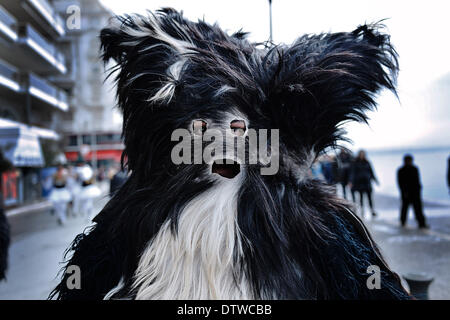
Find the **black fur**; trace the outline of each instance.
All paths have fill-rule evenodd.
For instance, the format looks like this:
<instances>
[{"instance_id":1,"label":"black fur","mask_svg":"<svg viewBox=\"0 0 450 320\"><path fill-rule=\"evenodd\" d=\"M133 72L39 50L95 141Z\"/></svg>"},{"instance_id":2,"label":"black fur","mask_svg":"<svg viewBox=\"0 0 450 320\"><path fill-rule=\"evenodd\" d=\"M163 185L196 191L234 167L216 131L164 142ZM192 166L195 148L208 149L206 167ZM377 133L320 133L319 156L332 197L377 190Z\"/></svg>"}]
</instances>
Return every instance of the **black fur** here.
<instances>
[{"instance_id":1,"label":"black fur","mask_svg":"<svg viewBox=\"0 0 450 320\"><path fill-rule=\"evenodd\" d=\"M219 119L232 107L239 109L250 121L251 128L280 128L280 170L275 176L260 176L260 165L248 165L238 199L238 224L244 235L244 259L237 261L251 282L255 297L286 299L400 299L408 297L397 276L386 265L364 226L352 212L348 204L339 199L320 182L312 179L298 180L292 170L292 162L301 167L326 148L334 145L343 137L342 124L348 120L366 121L365 111L375 106L374 95L382 88L394 89L395 77L398 69L396 52L389 42L389 36L381 32L381 24L363 25L352 32L302 36L291 46L276 46L264 48L248 43L243 32L228 36L216 25L211 26L202 21L195 23L186 20L174 9L164 9L153 15L165 33L188 44L182 52L154 35L155 27L148 18L140 16L119 17L119 26L104 29L101 33L104 62L113 59L117 62L117 102L123 113L124 162L131 171L131 177L94 220L97 224L90 231L78 236L69 250L73 255L67 263L80 266L82 271L81 290L69 290L66 286L67 274L50 296L60 299L100 299L124 277L126 287L115 297L134 297L128 289L143 249L165 221L171 221L175 233L179 214L188 202L212 186L211 180L205 179L206 165L174 165L169 156L174 143L169 140L173 130L187 127L193 119ZM382 270L382 290L369 290L366 285L368 265L378 265ZM169 80L175 87L173 96L160 100L150 100ZM181 59L185 59L179 78L168 74L168 68ZM218 95L219 90L224 84L235 89Z\"/></svg>"},{"instance_id":2,"label":"black fur","mask_svg":"<svg viewBox=\"0 0 450 320\"><path fill-rule=\"evenodd\" d=\"M0 207L0 281L6 278L6 272L8 264L8 251L10 240L10 229L9 224L5 215L3 208Z\"/></svg>"},{"instance_id":3,"label":"black fur","mask_svg":"<svg viewBox=\"0 0 450 320\"><path fill-rule=\"evenodd\" d=\"M10 228L3 206L3 199L2 190L0 190L0 281L6 278L6 273L8 265L8 253L10 242ZM1 149L0 150L0 179L2 173L11 169L12 169L12 165L10 161L5 158ZM0 189L2 186L0 181L0 183Z\"/></svg>"}]
</instances>

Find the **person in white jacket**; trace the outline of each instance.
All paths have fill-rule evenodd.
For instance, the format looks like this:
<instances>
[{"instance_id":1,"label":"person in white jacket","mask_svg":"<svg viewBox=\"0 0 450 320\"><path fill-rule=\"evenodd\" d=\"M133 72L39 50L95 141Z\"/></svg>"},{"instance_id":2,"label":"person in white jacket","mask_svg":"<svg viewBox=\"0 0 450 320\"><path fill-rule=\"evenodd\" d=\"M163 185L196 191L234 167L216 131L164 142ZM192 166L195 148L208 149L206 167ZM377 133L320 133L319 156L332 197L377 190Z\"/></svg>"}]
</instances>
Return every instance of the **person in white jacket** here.
<instances>
[{"instance_id":1,"label":"person in white jacket","mask_svg":"<svg viewBox=\"0 0 450 320\"><path fill-rule=\"evenodd\" d=\"M72 167L68 167L67 184L67 188L68 190L71 194L72 199L71 214L72 216L76 216L80 211L80 202L79 195L81 191L81 183L76 168Z\"/></svg>"},{"instance_id":2,"label":"person in white jacket","mask_svg":"<svg viewBox=\"0 0 450 320\"><path fill-rule=\"evenodd\" d=\"M67 172L63 166L59 164L57 171L53 176L53 188L49 196L49 199L52 203L58 219L58 223L61 225L65 224L67 217L67 206L71 199L71 195L67 188Z\"/></svg>"},{"instance_id":3,"label":"person in white jacket","mask_svg":"<svg viewBox=\"0 0 450 320\"><path fill-rule=\"evenodd\" d=\"M81 190L79 194L80 206L80 210L81 214L86 220L90 221L93 217L93 209L94 199L101 195L101 190L94 183L94 173L91 167L87 164L79 169L79 176L81 180Z\"/></svg>"}]
</instances>

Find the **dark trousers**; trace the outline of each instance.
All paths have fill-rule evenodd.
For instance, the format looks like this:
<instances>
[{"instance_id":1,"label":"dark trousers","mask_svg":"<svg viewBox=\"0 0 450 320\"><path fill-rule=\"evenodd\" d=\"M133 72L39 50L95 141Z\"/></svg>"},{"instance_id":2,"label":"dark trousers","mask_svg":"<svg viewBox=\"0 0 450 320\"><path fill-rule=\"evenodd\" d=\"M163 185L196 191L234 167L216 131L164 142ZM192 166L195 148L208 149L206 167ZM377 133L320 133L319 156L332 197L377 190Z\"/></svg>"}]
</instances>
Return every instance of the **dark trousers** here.
<instances>
[{"instance_id":1,"label":"dark trousers","mask_svg":"<svg viewBox=\"0 0 450 320\"><path fill-rule=\"evenodd\" d=\"M342 188L344 199L347 199L347 183L343 183L341 182L340 184Z\"/></svg>"},{"instance_id":2,"label":"dark trousers","mask_svg":"<svg viewBox=\"0 0 450 320\"><path fill-rule=\"evenodd\" d=\"M5 275L7 267L7 263L8 251L10 240L10 229L8 221L6 216L2 207L0 207L0 281L5 278ZM1 197L0 195L0 199L1 201Z\"/></svg>"},{"instance_id":3,"label":"dark trousers","mask_svg":"<svg viewBox=\"0 0 450 320\"><path fill-rule=\"evenodd\" d=\"M359 192L359 197L361 209L363 209L364 205L364 194L367 194L368 202L369 202L369 206L373 213L373 210L374 212L372 197L372 191L370 190L357 190L358 194ZM355 195L355 191L352 190L352 194L353 202L356 202Z\"/></svg>"},{"instance_id":4,"label":"dark trousers","mask_svg":"<svg viewBox=\"0 0 450 320\"><path fill-rule=\"evenodd\" d=\"M408 194L403 194L402 197L402 202L400 219L402 225L405 225L407 219L407 215L409 207L411 204L413 206L415 217L419 225L420 226L424 226L426 225L422 207L422 203L421 199L420 192L416 192Z\"/></svg>"}]
</instances>

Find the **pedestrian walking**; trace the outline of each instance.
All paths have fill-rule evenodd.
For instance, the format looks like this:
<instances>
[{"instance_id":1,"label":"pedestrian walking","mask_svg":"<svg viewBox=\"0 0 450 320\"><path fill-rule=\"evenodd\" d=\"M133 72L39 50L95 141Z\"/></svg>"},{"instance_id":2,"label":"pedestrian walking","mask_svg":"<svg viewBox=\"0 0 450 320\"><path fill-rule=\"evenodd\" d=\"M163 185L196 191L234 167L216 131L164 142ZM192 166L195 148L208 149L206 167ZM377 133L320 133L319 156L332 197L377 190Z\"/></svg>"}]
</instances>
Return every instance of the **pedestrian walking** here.
<instances>
[{"instance_id":1,"label":"pedestrian walking","mask_svg":"<svg viewBox=\"0 0 450 320\"><path fill-rule=\"evenodd\" d=\"M67 182L67 188L71 195L71 215L76 216L79 212L80 203L79 194L81 190L81 187L76 170L73 166L68 167Z\"/></svg>"},{"instance_id":2,"label":"pedestrian walking","mask_svg":"<svg viewBox=\"0 0 450 320\"><path fill-rule=\"evenodd\" d=\"M321 170L323 174L325 180L327 184L331 186L336 187L338 175L338 168L337 161L335 156L325 155L320 163L321 163Z\"/></svg>"},{"instance_id":3,"label":"pedestrian walking","mask_svg":"<svg viewBox=\"0 0 450 320\"><path fill-rule=\"evenodd\" d=\"M337 159L337 169L338 175L337 179L339 184L341 187L343 194L344 198L347 199L347 187L349 184L350 180L350 172L353 159L351 158L353 158L350 152L345 149L341 149L340 153L339 154L336 159Z\"/></svg>"},{"instance_id":4,"label":"pedestrian walking","mask_svg":"<svg viewBox=\"0 0 450 320\"><path fill-rule=\"evenodd\" d=\"M67 172L63 166L64 165L59 165L57 171L53 176L53 188L50 194L49 199L53 204L54 209L56 213L57 217L58 224L63 225L65 224L67 216L67 210L68 204L71 200L71 195L67 188Z\"/></svg>"},{"instance_id":5,"label":"pedestrian walking","mask_svg":"<svg viewBox=\"0 0 450 320\"><path fill-rule=\"evenodd\" d=\"M408 154L404 156L404 163L402 167L398 169L397 178L398 186L400 190L402 203L401 206L400 218L401 226L404 227L406 223L409 206L413 205L415 217L418 223L419 228L428 228L423 212L421 196L421 186L419 169L413 164L413 156Z\"/></svg>"},{"instance_id":6,"label":"pedestrian walking","mask_svg":"<svg viewBox=\"0 0 450 320\"><path fill-rule=\"evenodd\" d=\"M448 164L447 162L447 184L449 191L450 194L450 155L447 160Z\"/></svg>"},{"instance_id":7,"label":"pedestrian walking","mask_svg":"<svg viewBox=\"0 0 450 320\"><path fill-rule=\"evenodd\" d=\"M123 168L119 168L119 169L116 173L111 179L110 184L110 197L112 197L122 186L127 180L128 178L128 174L127 170Z\"/></svg>"},{"instance_id":8,"label":"pedestrian walking","mask_svg":"<svg viewBox=\"0 0 450 320\"><path fill-rule=\"evenodd\" d=\"M8 264L8 252L10 241L10 227L6 216L4 211L3 204L3 191L1 178L2 172L10 170L12 166L11 162L5 158L3 156L2 150L0 150L0 281L6 278L5 276Z\"/></svg>"},{"instance_id":9,"label":"pedestrian walking","mask_svg":"<svg viewBox=\"0 0 450 320\"><path fill-rule=\"evenodd\" d=\"M81 181L81 190L79 196L81 203L80 211L82 216L89 222L93 217L94 199L101 195L101 190L94 183L94 173L91 167L87 164L80 168L79 173Z\"/></svg>"},{"instance_id":10,"label":"pedestrian walking","mask_svg":"<svg viewBox=\"0 0 450 320\"><path fill-rule=\"evenodd\" d=\"M366 195L368 199L369 206L373 217L377 215L374 208L372 197L372 181L378 184L379 183L375 175L371 165L366 156L366 152L364 150L360 150L357 155L356 159L352 162L349 179L350 183L350 187L352 192L353 201L356 202L355 195L356 191L359 195L361 215L364 216L364 195Z\"/></svg>"}]
</instances>

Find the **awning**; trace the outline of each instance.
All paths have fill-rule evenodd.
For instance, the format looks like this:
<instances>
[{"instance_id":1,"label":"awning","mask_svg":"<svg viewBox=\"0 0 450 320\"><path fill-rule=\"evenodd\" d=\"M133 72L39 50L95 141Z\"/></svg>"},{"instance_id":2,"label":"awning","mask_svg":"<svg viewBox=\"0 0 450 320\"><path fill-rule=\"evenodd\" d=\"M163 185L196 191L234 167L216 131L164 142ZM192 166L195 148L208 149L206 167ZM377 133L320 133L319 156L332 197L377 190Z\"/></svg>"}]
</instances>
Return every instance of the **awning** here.
<instances>
[{"instance_id":1,"label":"awning","mask_svg":"<svg viewBox=\"0 0 450 320\"><path fill-rule=\"evenodd\" d=\"M44 161L40 144L37 134L31 130L20 126L22 127L0 127L0 146L5 158L9 160L15 167L40 167L44 166Z\"/></svg>"},{"instance_id":2,"label":"awning","mask_svg":"<svg viewBox=\"0 0 450 320\"><path fill-rule=\"evenodd\" d=\"M28 126L24 124L14 121L7 119L0 118L0 128L18 128L16 127L27 129L35 134L40 138L54 140L59 140L60 138L59 134L52 130L47 129L33 126Z\"/></svg>"}]
</instances>

